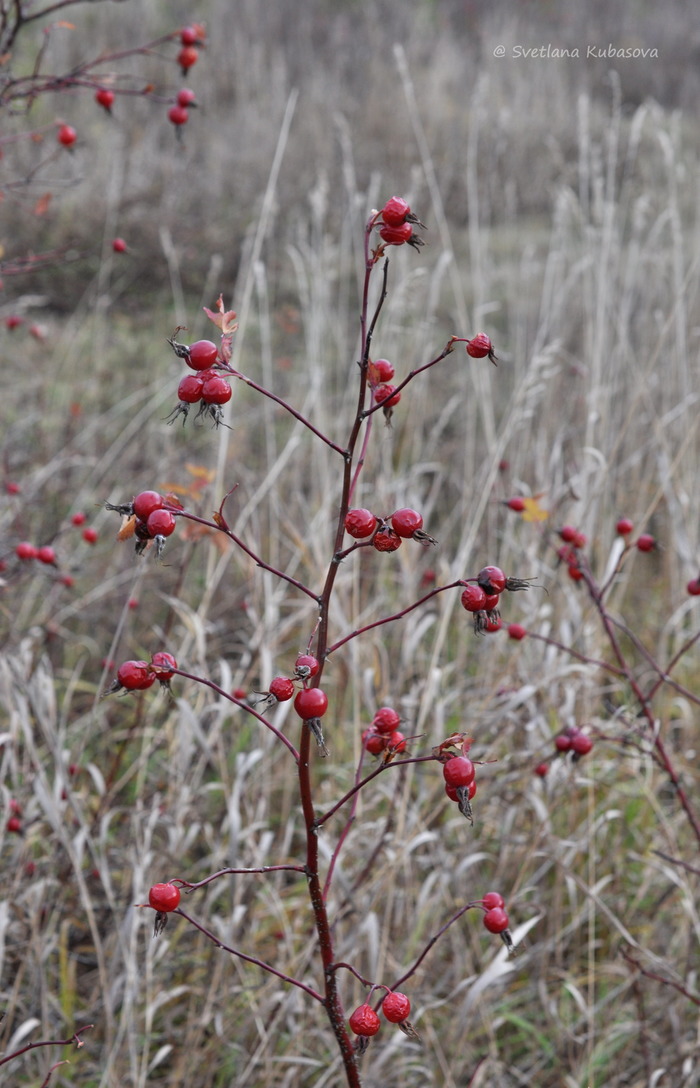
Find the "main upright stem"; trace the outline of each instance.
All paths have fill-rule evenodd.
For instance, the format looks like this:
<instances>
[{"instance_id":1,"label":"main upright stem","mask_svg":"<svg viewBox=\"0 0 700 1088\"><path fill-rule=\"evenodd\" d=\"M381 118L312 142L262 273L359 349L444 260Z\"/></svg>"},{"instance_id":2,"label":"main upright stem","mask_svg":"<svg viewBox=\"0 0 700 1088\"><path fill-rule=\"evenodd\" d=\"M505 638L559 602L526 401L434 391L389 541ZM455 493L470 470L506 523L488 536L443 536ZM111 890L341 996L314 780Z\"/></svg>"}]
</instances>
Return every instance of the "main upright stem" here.
<instances>
[{"instance_id":1,"label":"main upright stem","mask_svg":"<svg viewBox=\"0 0 700 1088\"><path fill-rule=\"evenodd\" d=\"M324 971L324 1006L341 1052L348 1088L361 1088L356 1052L347 1029L344 1011L338 990L332 931L319 872L318 829L313 802L310 761L312 733L307 722L303 722L298 764L299 787L307 841L305 872ZM343 452L344 466L337 525L332 555L319 602L320 612L315 652L321 666L313 684L320 685L328 644L328 626L330 601L339 566L338 556L342 549L345 517L348 509L353 479L354 453L360 433L367 394L367 378L371 338L386 292L387 265L385 263L383 290L370 326L367 322L370 278L376 261L369 251L369 239L374 220L370 220L365 231L365 271L361 315L361 340L360 379L355 416L346 448Z\"/></svg>"}]
</instances>

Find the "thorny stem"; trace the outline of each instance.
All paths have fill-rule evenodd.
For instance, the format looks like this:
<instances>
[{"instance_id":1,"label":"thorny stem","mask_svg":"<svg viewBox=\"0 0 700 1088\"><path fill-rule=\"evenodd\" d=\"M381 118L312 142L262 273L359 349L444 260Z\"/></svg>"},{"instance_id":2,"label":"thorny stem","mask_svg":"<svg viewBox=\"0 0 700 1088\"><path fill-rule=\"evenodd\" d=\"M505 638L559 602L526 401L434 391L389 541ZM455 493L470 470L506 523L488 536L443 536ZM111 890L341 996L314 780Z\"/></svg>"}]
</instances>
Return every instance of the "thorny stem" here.
<instances>
[{"instance_id":1,"label":"thorny stem","mask_svg":"<svg viewBox=\"0 0 700 1088\"><path fill-rule=\"evenodd\" d=\"M262 395L276 403L306 427L317 437L337 453L344 457L346 452L311 423L305 416L294 408L286 401L267 388L260 385L248 377L230 367L219 367L224 372L248 385Z\"/></svg>"},{"instance_id":2,"label":"thorny stem","mask_svg":"<svg viewBox=\"0 0 700 1088\"><path fill-rule=\"evenodd\" d=\"M297 979L279 970L256 957L251 956L231 946L224 944L209 930L180 908L171 913L180 915L196 928L217 947L231 954L244 961L252 964L290 984L306 992L309 996L322 1003L324 1000L321 994L316 990Z\"/></svg>"},{"instance_id":3,"label":"thorny stem","mask_svg":"<svg viewBox=\"0 0 700 1088\"><path fill-rule=\"evenodd\" d=\"M639 704L642 715L646 719L657 759L674 787L680 803L699 843L700 841L700 822L669 756L656 724L650 703L650 697L646 695L637 681L620 645L614 621L607 610L596 582L591 573L583 564L581 570L592 601L598 613L610 645L622 673ZM661 679L666 680L666 673Z\"/></svg>"},{"instance_id":4,"label":"thorny stem","mask_svg":"<svg viewBox=\"0 0 700 1088\"><path fill-rule=\"evenodd\" d=\"M693 1003L700 1007L700 997L692 993L685 987L681 984L649 970L645 968L629 953L623 948L620 949L621 953L626 962L634 967L644 976L648 978L659 982L676 990Z\"/></svg>"},{"instance_id":5,"label":"thorny stem","mask_svg":"<svg viewBox=\"0 0 700 1088\"><path fill-rule=\"evenodd\" d=\"M459 910L441 927L427 943L423 950L416 959L408 970L393 982L391 989L396 990L415 973L427 955L437 942L452 925L469 910L481 905L477 902L469 902Z\"/></svg>"},{"instance_id":6,"label":"thorny stem","mask_svg":"<svg viewBox=\"0 0 700 1088\"><path fill-rule=\"evenodd\" d=\"M355 785L328 810L316 820L316 826L320 827L351 799L357 795L368 783L388 769L417 763L435 761L435 756L431 755L412 757L400 760L394 760L390 762L383 762L361 780L356 778Z\"/></svg>"},{"instance_id":7,"label":"thorny stem","mask_svg":"<svg viewBox=\"0 0 700 1088\"><path fill-rule=\"evenodd\" d=\"M313 801L310 764L311 732L308 723L303 722L298 767L299 789L307 841L306 872L309 894L324 972L325 984L324 1006L339 1047L349 1088L361 1088L355 1051L347 1029L334 966L333 937L325 897L329 886L322 887L319 873L318 830ZM367 377L370 333L366 325L370 278L374 262L369 260L368 239L371 228L369 224L365 232L365 275L361 316L362 344L361 372L356 413L344 457L342 489L333 553L319 601L320 610L317 635L316 654L321 666L313 682L320 685L327 652L329 607L339 563L337 556L342 546L345 519L351 494L353 457L362 423L362 413L367 393ZM372 325L373 329L384 300L385 290L377 305Z\"/></svg>"},{"instance_id":8,"label":"thorny stem","mask_svg":"<svg viewBox=\"0 0 700 1088\"><path fill-rule=\"evenodd\" d=\"M262 569L268 571L317 602L319 598L316 593L298 580L267 563L239 537L232 530L221 514L217 515L221 521L214 521L195 515L183 510L172 510L173 514L222 533L230 539Z\"/></svg>"},{"instance_id":9,"label":"thorny stem","mask_svg":"<svg viewBox=\"0 0 700 1088\"><path fill-rule=\"evenodd\" d=\"M111 53L104 53L90 61L77 66L63 76L40 75L39 66L45 50L45 45L40 49L34 69L30 75L8 79L0 95L0 102L24 98L32 99L43 93L64 90L73 86L96 85L88 82L88 75L100 65L117 62L133 56L149 56L159 46L173 40L177 33L169 33L141 46ZM16 3L15 23L8 31L4 23L0 28L0 37L4 51L9 51L19 32L26 24L62 8L82 1L80 0L60 0L62 1L29 15ZM95 73L91 78L96 81L101 77Z\"/></svg>"},{"instance_id":10,"label":"thorny stem","mask_svg":"<svg viewBox=\"0 0 700 1088\"><path fill-rule=\"evenodd\" d=\"M208 679L188 672L178 668L171 668L173 673L208 687L221 696L250 714L274 734L276 738L284 744L298 763L300 754L289 739L269 721L246 702L237 698L214 682Z\"/></svg>"},{"instance_id":11,"label":"thorny stem","mask_svg":"<svg viewBox=\"0 0 700 1088\"><path fill-rule=\"evenodd\" d=\"M346 643L370 630L388 623L397 621L436 595L447 590L464 585L462 580L458 580L452 583L434 589L404 609L382 619L375 621L355 630L336 642L326 649L327 656L334 652Z\"/></svg>"},{"instance_id":12,"label":"thorny stem","mask_svg":"<svg viewBox=\"0 0 700 1088\"><path fill-rule=\"evenodd\" d=\"M218 871L198 882L193 883L180 878L174 878L170 882L191 892L207 885L215 880L227 875L250 875L284 871L305 873L305 867L291 864L279 864L281 865L264 866L252 868L241 868L229 867Z\"/></svg>"},{"instance_id":13,"label":"thorny stem","mask_svg":"<svg viewBox=\"0 0 700 1088\"><path fill-rule=\"evenodd\" d=\"M40 1047L53 1046L69 1046L74 1042L79 1049L86 1044L79 1037L82 1033L93 1028L94 1024L88 1024L79 1029L68 1039L56 1040L48 1040L30 1043L21 1048L13 1053L0 1058L0 1066L5 1064L27 1052Z\"/></svg>"},{"instance_id":14,"label":"thorny stem","mask_svg":"<svg viewBox=\"0 0 700 1088\"><path fill-rule=\"evenodd\" d=\"M412 370L400 383L395 386L394 394L401 392L416 376L440 362L449 354L454 350L452 345L454 341L450 341L438 356L423 365ZM363 413L365 417L370 416L383 407L383 401L374 404Z\"/></svg>"}]
</instances>

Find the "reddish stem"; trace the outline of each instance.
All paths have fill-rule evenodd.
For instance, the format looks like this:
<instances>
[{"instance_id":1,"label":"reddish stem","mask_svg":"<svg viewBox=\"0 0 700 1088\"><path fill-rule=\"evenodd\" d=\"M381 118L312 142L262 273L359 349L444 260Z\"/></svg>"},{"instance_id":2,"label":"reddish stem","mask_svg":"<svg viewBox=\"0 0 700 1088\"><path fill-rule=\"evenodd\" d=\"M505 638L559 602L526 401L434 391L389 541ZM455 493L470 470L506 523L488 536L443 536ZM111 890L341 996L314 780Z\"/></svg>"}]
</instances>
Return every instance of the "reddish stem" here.
<instances>
[{"instance_id":1,"label":"reddish stem","mask_svg":"<svg viewBox=\"0 0 700 1088\"><path fill-rule=\"evenodd\" d=\"M78 1048L82 1047L84 1043L79 1037L84 1031L92 1029L95 1025L89 1024L79 1029L68 1039L56 1040L48 1040L30 1043L10 1054L0 1058L0 1066L5 1064L25 1053L37 1048L49 1046L68 1046L75 1043Z\"/></svg>"},{"instance_id":2,"label":"reddish stem","mask_svg":"<svg viewBox=\"0 0 700 1088\"><path fill-rule=\"evenodd\" d=\"M300 989L319 1002L324 1003L324 998L320 993L311 987L297 979L279 970L256 957L251 956L239 950L220 941L215 935L180 908L172 912L183 917L219 948L246 962L253 964L266 972L279 978L283 981Z\"/></svg>"}]
</instances>

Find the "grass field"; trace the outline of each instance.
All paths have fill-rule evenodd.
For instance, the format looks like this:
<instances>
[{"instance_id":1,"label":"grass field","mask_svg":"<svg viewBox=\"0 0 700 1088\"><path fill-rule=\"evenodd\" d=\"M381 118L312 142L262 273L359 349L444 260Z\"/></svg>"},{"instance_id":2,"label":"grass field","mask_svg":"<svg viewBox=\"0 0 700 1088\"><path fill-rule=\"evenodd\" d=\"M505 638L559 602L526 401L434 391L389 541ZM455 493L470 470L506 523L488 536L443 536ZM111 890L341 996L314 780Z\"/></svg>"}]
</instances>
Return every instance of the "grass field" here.
<instances>
[{"instance_id":1,"label":"grass field","mask_svg":"<svg viewBox=\"0 0 700 1088\"><path fill-rule=\"evenodd\" d=\"M373 342L401 378L439 353L449 338L487 331L500 358L496 368L459 350L408 385L388 427L376 417L355 505L382 512L415 505L439 546L353 554L340 567L331 615L331 641L491 562L534 585L503 603L503 620L528 629L522 642L502 632L477 637L455 591L337 650L326 663L328 760L314 764L318 808L327 808L351 787L365 729L378 705L396 705L418 756L456 730L471 733L480 776L472 829L445 796L439 766L426 762L390 768L364 790L337 868L330 900L338 957L378 982L397 977L462 904L496 888L505 896L519 953L511 958L471 910L438 942L409 984L420 1044L384 1027L361 1061L365 1088L690 1088L698 1083L698 839L653 743L659 736L691 801L698 796L698 650L692 643L653 697L653 729L640 714L630 678L646 690L698 632L698 601L685 588L700 575L697 136L694 114L700 20L690 4L618 6L530 3L303 3L293 18L284 2L127 3L65 12L76 28L53 31L46 68L153 39L187 21L206 20L209 44L187 79L201 103L178 143L159 103L119 97L108 119L89 93L46 96L27 115L4 114L1 211L3 400L0 636L1 1054L93 1024L82 1047L34 1049L0 1071L0 1084L39 1087L55 1061L54 1088L295 1088L344 1083L328 1021L301 992L220 951L178 917L154 940L152 911L135 909L155 881L300 860L304 830L288 751L241 709L203 686L175 677L171 689L101 698L121 661L169 648L184 670L256 697L310 642L316 607L220 536L180 521L160 563L116 539L120 518L103 508L149 488L176 492L191 512L207 518L235 485L226 509L238 535L287 576L319 587L332 556L342 465L285 411L238 382L224 428L166 423L184 369L165 339L213 336L201 309L223 299L239 316L234 365L290 403L342 446L355 409L364 221L394 192L404 194L428 228L426 249L390 251L389 293ZM185 908L220 939L316 987L322 982L304 876L288 872L220 879L188 897ZM620 556L615 524L623 514L659 542L650 554L631 547L606 599L630 675L596 666L617 661L593 601L556 555L564 523L587 534L586 559L601 582ZM74 153L52 154L13 135L62 119L80 132ZM165 100L182 84L162 52L133 62ZM553 736L577 724L595 741L581 761L554 756ZM585 59L587 45L657 48L659 58ZM11 261L62 246L64 259L14 276ZM57 567L16 559L18 541L55 547ZM580 49L581 58L514 57L518 44ZM530 521L503 505L513 495L536 499L546 519ZM31 24L17 45L16 67L31 63L41 33ZM293 739L299 722L283 703L268 716ZM348 1012L367 994L348 972L342 986ZM330 860L343 820L320 835L321 856ZM79 511L100 534L93 545L70 520ZM6 829L14 801L21 807L22 834ZM127 254L112 252L113 236L127 239Z\"/></svg>"}]
</instances>

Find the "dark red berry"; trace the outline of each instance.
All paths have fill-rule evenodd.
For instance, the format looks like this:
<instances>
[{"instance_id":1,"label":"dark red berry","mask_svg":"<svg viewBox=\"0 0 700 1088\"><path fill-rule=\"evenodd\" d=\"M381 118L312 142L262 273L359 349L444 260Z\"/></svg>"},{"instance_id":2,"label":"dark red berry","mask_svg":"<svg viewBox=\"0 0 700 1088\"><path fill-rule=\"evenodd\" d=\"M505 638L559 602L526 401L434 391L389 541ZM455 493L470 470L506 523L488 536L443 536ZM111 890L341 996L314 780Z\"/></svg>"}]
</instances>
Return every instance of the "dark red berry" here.
<instances>
[{"instance_id":1,"label":"dark red berry","mask_svg":"<svg viewBox=\"0 0 700 1088\"><path fill-rule=\"evenodd\" d=\"M505 901L502 895L498 892L491 891L486 893L482 898L482 903L487 910L498 907L503 908L505 905Z\"/></svg>"},{"instance_id":2,"label":"dark red berry","mask_svg":"<svg viewBox=\"0 0 700 1088\"><path fill-rule=\"evenodd\" d=\"M388 527L382 527L375 535L372 541L372 545L377 551L384 552L391 552L395 551L401 546L402 542L401 537Z\"/></svg>"},{"instance_id":3,"label":"dark red berry","mask_svg":"<svg viewBox=\"0 0 700 1088\"><path fill-rule=\"evenodd\" d=\"M361 539L370 536L374 531L377 525L377 518L367 508L356 508L348 511L344 520L345 528L349 535L356 539Z\"/></svg>"},{"instance_id":4,"label":"dark red berry","mask_svg":"<svg viewBox=\"0 0 700 1088\"><path fill-rule=\"evenodd\" d=\"M576 732L571 738L570 749L579 756L587 755L593 748L593 741L589 736L581 732Z\"/></svg>"},{"instance_id":5,"label":"dark red berry","mask_svg":"<svg viewBox=\"0 0 700 1088\"><path fill-rule=\"evenodd\" d=\"M404 734L397 730L388 735L387 741L387 747L391 749L396 753L401 753L405 751L407 747L407 742Z\"/></svg>"},{"instance_id":6,"label":"dark red berry","mask_svg":"<svg viewBox=\"0 0 700 1088\"><path fill-rule=\"evenodd\" d=\"M286 701L292 698L295 690L293 681L291 679L281 676L273 678L269 686L269 691L272 696L279 701Z\"/></svg>"},{"instance_id":7,"label":"dark red berry","mask_svg":"<svg viewBox=\"0 0 700 1088\"><path fill-rule=\"evenodd\" d=\"M174 126L179 127L187 123L189 118L188 110L184 107L177 105L173 105L168 111L168 118Z\"/></svg>"},{"instance_id":8,"label":"dark red berry","mask_svg":"<svg viewBox=\"0 0 700 1088\"><path fill-rule=\"evenodd\" d=\"M456 756L449 759L443 766L443 776L446 784L456 788L462 786L468 786L474 781L476 772L474 765L467 757L461 756Z\"/></svg>"},{"instance_id":9,"label":"dark red berry","mask_svg":"<svg viewBox=\"0 0 700 1088\"><path fill-rule=\"evenodd\" d=\"M487 595L500 594L506 587L506 577L502 570L496 566L489 565L481 569L477 575L477 582Z\"/></svg>"},{"instance_id":10,"label":"dark red berry","mask_svg":"<svg viewBox=\"0 0 700 1088\"><path fill-rule=\"evenodd\" d=\"M151 538L158 536L166 537L172 534L176 526L176 518L169 510L161 509L157 509L150 514L146 520L146 525L148 533Z\"/></svg>"},{"instance_id":11,"label":"dark red berry","mask_svg":"<svg viewBox=\"0 0 700 1088\"><path fill-rule=\"evenodd\" d=\"M421 514L410 508L403 508L396 511L391 517L391 525L395 533L402 538L412 538L415 532L422 529L423 523L423 518Z\"/></svg>"},{"instance_id":12,"label":"dark red berry","mask_svg":"<svg viewBox=\"0 0 700 1088\"><path fill-rule=\"evenodd\" d=\"M454 802L460 802L460 796L458 792L458 788L445 783L445 794ZM477 791L477 785L475 780L467 787L468 793L468 798L471 802ZM464 786L459 788L464 789Z\"/></svg>"},{"instance_id":13,"label":"dark red berry","mask_svg":"<svg viewBox=\"0 0 700 1088\"><path fill-rule=\"evenodd\" d=\"M579 531L574 527L570 525L564 525L559 531L560 538L566 543L573 544L575 541Z\"/></svg>"},{"instance_id":14,"label":"dark red berry","mask_svg":"<svg viewBox=\"0 0 700 1088\"><path fill-rule=\"evenodd\" d=\"M383 1013L387 1020L394 1023L399 1023L407 1019L410 1014L411 1008L411 1004L409 998L404 994L400 992L389 992L383 1000L381 1008Z\"/></svg>"},{"instance_id":15,"label":"dark red berry","mask_svg":"<svg viewBox=\"0 0 700 1088\"><path fill-rule=\"evenodd\" d=\"M189 25L182 28L180 35L181 44L185 46L191 46L197 44L200 39L200 34L198 28L195 26Z\"/></svg>"},{"instance_id":16,"label":"dark red berry","mask_svg":"<svg viewBox=\"0 0 700 1088\"><path fill-rule=\"evenodd\" d=\"M397 226L383 225L379 231L380 236L385 244L394 245L401 245L407 242L410 242L413 237L413 228L411 223L405 222Z\"/></svg>"},{"instance_id":17,"label":"dark red berry","mask_svg":"<svg viewBox=\"0 0 700 1088\"><path fill-rule=\"evenodd\" d=\"M547 775L549 770L549 766L547 762L540 762L534 769L534 774L539 777L543 778Z\"/></svg>"},{"instance_id":18,"label":"dark red berry","mask_svg":"<svg viewBox=\"0 0 700 1088\"><path fill-rule=\"evenodd\" d=\"M226 403L231 399L232 391L230 384L226 379L219 375L215 375L204 382L202 390L202 400L207 404L222 404Z\"/></svg>"},{"instance_id":19,"label":"dark red berry","mask_svg":"<svg viewBox=\"0 0 700 1088\"><path fill-rule=\"evenodd\" d=\"M6 829L8 832L17 834L22 831L22 826L21 819L17 816L11 816L6 823Z\"/></svg>"},{"instance_id":20,"label":"dark red berry","mask_svg":"<svg viewBox=\"0 0 700 1088\"><path fill-rule=\"evenodd\" d=\"M217 359L218 351L216 344L209 340L200 340L188 346L186 360L189 366L198 371L204 370L214 365Z\"/></svg>"},{"instance_id":21,"label":"dark red berry","mask_svg":"<svg viewBox=\"0 0 700 1088\"><path fill-rule=\"evenodd\" d=\"M171 679L174 674L173 670L177 668L177 662L173 655L164 651L159 651L152 655L151 664L152 668L155 670L157 678L161 683L166 683Z\"/></svg>"},{"instance_id":22,"label":"dark red berry","mask_svg":"<svg viewBox=\"0 0 700 1088\"><path fill-rule=\"evenodd\" d=\"M700 578L696 578L689 581L686 588L689 595L700 595Z\"/></svg>"},{"instance_id":23,"label":"dark red berry","mask_svg":"<svg viewBox=\"0 0 700 1088\"><path fill-rule=\"evenodd\" d=\"M306 688L297 693L294 702L294 707L298 715L304 720L308 720L322 717L326 710L328 705L328 699L325 693L319 688Z\"/></svg>"},{"instance_id":24,"label":"dark red berry","mask_svg":"<svg viewBox=\"0 0 700 1088\"><path fill-rule=\"evenodd\" d=\"M152 686L156 678L155 674L146 661L131 660L122 664L117 671L117 679L118 685L128 690L143 690Z\"/></svg>"},{"instance_id":25,"label":"dark red berry","mask_svg":"<svg viewBox=\"0 0 700 1088\"><path fill-rule=\"evenodd\" d=\"M379 359L370 364L370 381L374 384L387 383L394 377L395 371L394 365L389 361L385 359Z\"/></svg>"},{"instance_id":26,"label":"dark red berry","mask_svg":"<svg viewBox=\"0 0 700 1088\"><path fill-rule=\"evenodd\" d=\"M378 755L385 750L389 742L389 735L384 735L370 728L364 731L362 735L362 742L366 751L373 755Z\"/></svg>"},{"instance_id":27,"label":"dark red berry","mask_svg":"<svg viewBox=\"0 0 700 1088\"><path fill-rule=\"evenodd\" d=\"M466 345L466 351L471 357L476 358L493 357L493 345L491 340L485 333L479 333L468 341Z\"/></svg>"},{"instance_id":28,"label":"dark red berry","mask_svg":"<svg viewBox=\"0 0 700 1088\"><path fill-rule=\"evenodd\" d=\"M99 540L99 532L93 527L86 527L82 533L83 540L87 543L93 545Z\"/></svg>"},{"instance_id":29,"label":"dark red berry","mask_svg":"<svg viewBox=\"0 0 700 1088\"><path fill-rule=\"evenodd\" d=\"M160 883L151 887L149 891L149 903L152 908L163 913L167 913L176 909L179 905L181 897L180 889L177 886L170 883Z\"/></svg>"},{"instance_id":30,"label":"dark red berry","mask_svg":"<svg viewBox=\"0 0 700 1088\"><path fill-rule=\"evenodd\" d=\"M655 549L656 545L656 539L650 534L641 534L636 542L636 546L639 551L647 553Z\"/></svg>"},{"instance_id":31,"label":"dark red berry","mask_svg":"<svg viewBox=\"0 0 700 1088\"><path fill-rule=\"evenodd\" d=\"M57 137L58 142L63 146L69 148L76 142L77 136L76 130L72 126L65 124L61 124L58 130Z\"/></svg>"},{"instance_id":32,"label":"dark red berry","mask_svg":"<svg viewBox=\"0 0 700 1088\"><path fill-rule=\"evenodd\" d=\"M145 521L152 512L163 507L164 503L163 495L153 490L149 490L140 493L132 500L133 512L137 518Z\"/></svg>"},{"instance_id":33,"label":"dark red berry","mask_svg":"<svg viewBox=\"0 0 700 1088\"><path fill-rule=\"evenodd\" d=\"M200 374L187 374L181 380L178 385L177 394L180 401L187 404L199 402L202 398L202 391L204 382Z\"/></svg>"},{"instance_id":34,"label":"dark red berry","mask_svg":"<svg viewBox=\"0 0 700 1088\"><path fill-rule=\"evenodd\" d=\"M126 242L123 238L119 237L115 237L112 242L112 248L114 252L118 253L122 253L126 252L128 247Z\"/></svg>"},{"instance_id":35,"label":"dark red berry","mask_svg":"<svg viewBox=\"0 0 700 1088\"><path fill-rule=\"evenodd\" d=\"M319 671L320 667L319 661L313 656L309 654L301 654L296 658L294 672L297 679L305 680L316 675Z\"/></svg>"},{"instance_id":36,"label":"dark red berry","mask_svg":"<svg viewBox=\"0 0 700 1088\"><path fill-rule=\"evenodd\" d=\"M95 101L109 113L114 102L115 96L114 92L106 88L99 88L95 94Z\"/></svg>"},{"instance_id":37,"label":"dark red berry","mask_svg":"<svg viewBox=\"0 0 700 1088\"><path fill-rule=\"evenodd\" d=\"M199 57L198 50L192 45L185 45L178 53L176 58L183 75L186 75L189 70L197 61Z\"/></svg>"},{"instance_id":38,"label":"dark red berry","mask_svg":"<svg viewBox=\"0 0 700 1088\"><path fill-rule=\"evenodd\" d=\"M409 204L402 197L394 196L387 201L382 210L381 214L384 224L391 227L399 227L405 223L411 211Z\"/></svg>"},{"instance_id":39,"label":"dark red berry","mask_svg":"<svg viewBox=\"0 0 700 1088\"><path fill-rule=\"evenodd\" d=\"M87 515L82 512L77 512L72 515L71 520L71 524L76 527L82 526L87 519Z\"/></svg>"},{"instance_id":40,"label":"dark red berry","mask_svg":"<svg viewBox=\"0 0 700 1088\"><path fill-rule=\"evenodd\" d=\"M634 527L632 521L628 518L623 517L618 520L616 524L616 532L620 535L625 536L631 533Z\"/></svg>"},{"instance_id":41,"label":"dark red berry","mask_svg":"<svg viewBox=\"0 0 700 1088\"><path fill-rule=\"evenodd\" d=\"M391 707L382 707L376 711L372 724L376 731L382 734L389 734L398 729L401 719L396 710Z\"/></svg>"},{"instance_id":42,"label":"dark red berry","mask_svg":"<svg viewBox=\"0 0 700 1088\"><path fill-rule=\"evenodd\" d=\"M521 625L517 623L510 623L507 628L509 637L515 640L522 640L527 633L525 628Z\"/></svg>"},{"instance_id":43,"label":"dark red berry","mask_svg":"<svg viewBox=\"0 0 700 1088\"><path fill-rule=\"evenodd\" d=\"M523 512L526 508L525 500L521 497L515 496L506 501L505 505L511 510L515 512Z\"/></svg>"},{"instance_id":44,"label":"dark red berry","mask_svg":"<svg viewBox=\"0 0 700 1088\"><path fill-rule=\"evenodd\" d=\"M401 398L401 392L395 392L395 386L389 383L382 383L376 387L374 391L376 404L381 404L385 407L393 407L398 404Z\"/></svg>"},{"instance_id":45,"label":"dark red berry","mask_svg":"<svg viewBox=\"0 0 700 1088\"><path fill-rule=\"evenodd\" d=\"M50 546L46 545L37 549L36 558L41 562L47 565L56 565L56 555L55 550Z\"/></svg>"},{"instance_id":46,"label":"dark red berry","mask_svg":"<svg viewBox=\"0 0 700 1088\"><path fill-rule=\"evenodd\" d=\"M568 752L571 748L571 735L564 733L557 735L554 739L554 745L558 752Z\"/></svg>"},{"instance_id":47,"label":"dark red berry","mask_svg":"<svg viewBox=\"0 0 700 1088\"><path fill-rule=\"evenodd\" d=\"M473 613L484 610L486 607L487 594L481 586L469 584L465 587L461 595L461 603L463 608L468 611Z\"/></svg>"},{"instance_id":48,"label":"dark red berry","mask_svg":"<svg viewBox=\"0 0 700 1088\"><path fill-rule=\"evenodd\" d=\"M349 1019L349 1025L352 1032L359 1036L370 1037L374 1035L379 1031L380 1025L380 1021L377 1014L369 1004L364 1004L355 1009Z\"/></svg>"},{"instance_id":49,"label":"dark red berry","mask_svg":"<svg viewBox=\"0 0 700 1088\"><path fill-rule=\"evenodd\" d=\"M177 105L186 108L193 105L195 103L196 97L195 92L188 88L182 88L177 95Z\"/></svg>"},{"instance_id":50,"label":"dark red berry","mask_svg":"<svg viewBox=\"0 0 700 1088\"><path fill-rule=\"evenodd\" d=\"M509 924L509 919L507 913L500 907L495 907L488 910L483 917L483 923L489 932L496 934L500 933L507 929Z\"/></svg>"}]
</instances>

